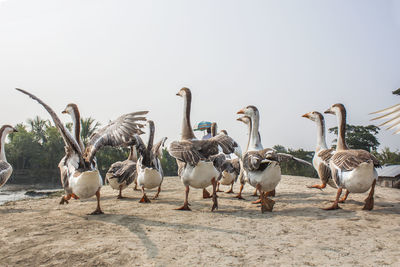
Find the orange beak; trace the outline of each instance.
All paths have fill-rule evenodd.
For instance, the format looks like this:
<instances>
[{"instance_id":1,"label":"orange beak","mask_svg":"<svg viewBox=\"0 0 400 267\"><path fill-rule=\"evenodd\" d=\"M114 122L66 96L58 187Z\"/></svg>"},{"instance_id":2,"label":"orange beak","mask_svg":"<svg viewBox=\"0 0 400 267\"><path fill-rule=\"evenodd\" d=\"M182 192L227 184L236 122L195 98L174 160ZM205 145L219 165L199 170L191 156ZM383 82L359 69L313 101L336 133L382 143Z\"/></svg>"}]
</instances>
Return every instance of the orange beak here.
<instances>
[{"instance_id":1,"label":"orange beak","mask_svg":"<svg viewBox=\"0 0 400 267\"><path fill-rule=\"evenodd\" d=\"M302 117L307 118L309 118L309 113L305 113L307 114L302 115Z\"/></svg>"},{"instance_id":2,"label":"orange beak","mask_svg":"<svg viewBox=\"0 0 400 267\"><path fill-rule=\"evenodd\" d=\"M242 109L238 111L237 114L244 114L245 113L243 109Z\"/></svg>"}]
</instances>

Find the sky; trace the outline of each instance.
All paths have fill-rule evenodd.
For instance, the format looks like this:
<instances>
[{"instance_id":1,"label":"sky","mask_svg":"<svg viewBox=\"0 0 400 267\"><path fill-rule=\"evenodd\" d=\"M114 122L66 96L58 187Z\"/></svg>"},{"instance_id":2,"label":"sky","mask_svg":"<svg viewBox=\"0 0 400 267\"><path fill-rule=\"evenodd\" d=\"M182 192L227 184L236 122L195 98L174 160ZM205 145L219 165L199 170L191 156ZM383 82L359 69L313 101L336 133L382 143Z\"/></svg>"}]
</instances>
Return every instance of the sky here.
<instances>
[{"instance_id":1,"label":"sky","mask_svg":"<svg viewBox=\"0 0 400 267\"><path fill-rule=\"evenodd\" d=\"M141 110L149 110L149 118L155 121L157 139L166 136L172 141L179 139L182 116L183 100L175 95L183 87L189 87L193 93L192 114L192 125L203 120L216 122L244 147L247 139L245 126L236 120L236 112L245 106L256 105L260 111L260 130L264 148L279 144L289 148L313 150L316 143L316 129L314 123L300 116L313 110L322 112L335 103L343 103L347 108L349 125L371 125L369 113L399 103L400 99L390 93L400 87L400 0L377 1L373 0L282 0L278 1L258 0L204 0L200 1L180 0L139 1L129 0L0 0L0 124L16 124L38 115L46 119L50 118L41 106L15 90L15 87L23 88L37 95L54 109L65 123L71 119L60 113L68 103L78 103L83 117L93 117L103 124L125 113ZM400 149L400 136L384 131L378 136L382 148ZM328 128L336 126L336 118L328 114L326 118ZM328 134L328 145L335 138Z\"/></svg>"}]
</instances>

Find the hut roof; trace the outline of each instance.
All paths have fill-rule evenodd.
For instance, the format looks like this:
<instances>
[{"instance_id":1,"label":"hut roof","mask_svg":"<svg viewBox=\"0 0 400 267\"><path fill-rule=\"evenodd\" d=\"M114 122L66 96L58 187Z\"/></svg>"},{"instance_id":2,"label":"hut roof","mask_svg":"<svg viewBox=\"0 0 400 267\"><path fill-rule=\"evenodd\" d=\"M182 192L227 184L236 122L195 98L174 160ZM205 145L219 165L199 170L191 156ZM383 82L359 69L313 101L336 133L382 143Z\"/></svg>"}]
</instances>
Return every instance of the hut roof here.
<instances>
[{"instance_id":1,"label":"hut roof","mask_svg":"<svg viewBox=\"0 0 400 267\"><path fill-rule=\"evenodd\" d=\"M388 166L383 166L382 168L378 168L377 170L379 178L380 177L387 177L396 178L400 178L400 165L390 165Z\"/></svg>"}]
</instances>

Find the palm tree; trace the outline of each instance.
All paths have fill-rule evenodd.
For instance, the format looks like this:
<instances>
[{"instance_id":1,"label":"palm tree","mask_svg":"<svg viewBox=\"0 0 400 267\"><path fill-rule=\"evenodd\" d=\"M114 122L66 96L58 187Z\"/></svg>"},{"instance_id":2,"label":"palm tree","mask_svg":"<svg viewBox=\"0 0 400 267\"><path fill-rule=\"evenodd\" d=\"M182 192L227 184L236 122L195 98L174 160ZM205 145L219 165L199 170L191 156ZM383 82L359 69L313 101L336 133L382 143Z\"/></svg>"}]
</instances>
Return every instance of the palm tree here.
<instances>
[{"instance_id":1,"label":"palm tree","mask_svg":"<svg viewBox=\"0 0 400 267\"><path fill-rule=\"evenodd\" d=\"M34 133L35 137L36 140L42 144L46 142L47 141L46 134L46 128L51 126L48 120L44 120L42 119L38 116L37 116L33 119L28 119L27 122L29 124L31 128L31 132Z\"/></svg>"},{"instance_id":2,"label":"palm tree","mask_svg":"<svg viewBox=\"0 0 400 267\"><path fill-rule=\"evenodd\" d=\"M88 141L90 137L98 128L101 124L99 122L95 122L95 119L94 119L90 117L86 118L81 118L81 135L82 141L86 147Z\"/></svg>"}]
</instances>

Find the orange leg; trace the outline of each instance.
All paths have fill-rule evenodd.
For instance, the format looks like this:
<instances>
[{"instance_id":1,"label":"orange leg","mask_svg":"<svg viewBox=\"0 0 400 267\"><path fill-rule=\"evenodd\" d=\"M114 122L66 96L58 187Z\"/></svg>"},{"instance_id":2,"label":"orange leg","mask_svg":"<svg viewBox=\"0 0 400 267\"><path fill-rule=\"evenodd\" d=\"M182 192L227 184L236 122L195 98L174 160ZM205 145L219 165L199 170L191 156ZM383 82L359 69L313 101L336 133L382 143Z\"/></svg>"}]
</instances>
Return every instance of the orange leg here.
<instances>
[{"instance_id":1,"label":"orange leg","mask_svg":"<svg viewBox=\"0 0 400 267\"><path fill-rule=\"evenodd\" d=\"M123 185L120 185L119 188L119 196L118 194L117 199L123 199L124 197L122 195L122 189Z\"/></svg>"},{"instance_id":2,"label":"orange leg","mask_svg":"<svg viewBox=\"0 0 400 267\"><path fill-rule=\"evenodd\" d=\"M153 200L157 199L161 190L161 184L158 188L158 190L156 194L153 198Z\"/></svg>"},{"instance_id":3,"label":"orange leg","mask_svg":"<svg viewBox=\"0 0 400 267\"><path fill-rule=\"evenodd\" d=\"M340 209L339 204L338 206L340 195L341 197L342 189L343 188L338 188L335 201L334 201L333 205L327 208L324 208L324 210L333 210Z\"/></svg>"},{"instance_id":4,"label":"orange leg","mask_svg":"<svg viewBox=\"0 0 400 267\"><path fill-rule=\"evenodd\" d=\"M306 186L311 189L312 188L320 189L321 190L325 188L326 188L326 183L324 183L320 185L318 184L317 184L310 186Z\"/></svg>"},{"instance_id":5,"label":"orange leg","mask_svg":"<svg viewBox=\"0 0 400 267\"><path fill-rule=\"evenodd\" d=\"M184 203L182 207L175 209L178 210L185 210L190 211L191 209L189 207L190 204L188 202L188 197L190 189L189 186L186 186L185 195L185 199Z\"/></svg>"},{"instance_id":6,"label":"orange leg","mask_svg":"<svg viewBox=\"0 0 400 267\"><path fill-rule=\"evenodd\" d=\"M212 197L208 191L204 188L203 191L203 199L209 198L213 198Z\"/></svg>"},{"instance_id":7,"label":"orange leg","mask_svg":"<svg viewBox=\"0 0 400 267\"><path fill-rule=\"evenodd\" d=\"M212 179L213 191L212 197L213 203L212 210L210 211L215 211L213 210L218 209L218 204L216 190L217 186L217 182L215 178Z\"/></svg>"},{"instance_id":8,"label":"orange leg","mask_svg":"<svg viewBox=\"0 0 400 267\"><path fill-rule=\"evenodd\" d=\"M253 194L252 196L258 196L257 191L257 189L256 189Z\"/></svg>"},{"instance_id":9,"label":"orange leg","mask_svg":"<svg viewBox=\"0 0 400 267\"><path fill-rule=\"evenodd\" d=\"M221 183L217 182L217 187L216 192L224 192L220 190L220 184Z\"/></svg>"},{"instance_id":10,"label":"orange leg","mask_svg":"<svg viewBox=\"0 0 400 267\"><path fill-rule=\"evenodd\" d=\"M376 183L376 180L374 180L373 184L372 184L370 192L368 196L365 200L365 204L363 208L363 210L369 210L369 211L373 209L374 207L374 191Z\"/></svg>"},{"instance_id":11,"label":"orange leg","mask_svg":"<svg viewBox=\"0 0 400 267\"><path fill-rule=\"evenodd\" d=\"M227 192L224 193L233 194L234 193L233 189L234 185L234 180L231 185L230 191L229 189Z\"/></svg>"},{"instance_id":12,"label":"orange leg","mask_svg":"<svg viewBox=\"0 0 400 267\"><path fill-rule=\"evenodd\" d=\"M71 197L77 200L80 198L74 194L71 194Z\"/></svg>"},{"instance_id":13,"label":"orange leg","mask_svg":"<svg viewBox=\"0 0 400 267\"><path fill-rule=\"evenodd\" d=\"M350 193L346 188L346 190L345 194L339 201L339 203L344 203L347 199L347 198Z\"/></svg>"},{"instance_id":14,"label":"orange leg","mask_svg":"<svg viewBox=\"0 0 400 267\"><path fill-rule=\"evenodd\" d=\"M100 187L96 193L97 203L97 207L95 211L90 214L91 215L95 215L104 214L100 207Z\"/></svg>"},{"instance_id":15,"label":"orange leg","mask_svg":"<svg viewBox=\"0 0 400 267\"><path fill-rule=\"evenodd\" d=\"M244 186L244 184L241 184L240 187L238 195L237 195L234 197L240 199L244 200L243 196L242 198L242 193Z\"/></svg>"},{"instance_id":16,"label":"orange leg","mask_svg":"<svg viewBox=\"0 0 400 267\"><path fill-rule=\"evenodd\" d=\"M148 198L144 190L144 186L141 187L141 188L143 196L142 197L140 201L138 202L141 203L149 203L151 202Z\"/></svg>"},{"instance_id":17,"label":"orange leg","mask_svg":"<svg viewBox=\"0 0 400 267\"><path fill-rule=\"evenodd\" d=\"M61 200L59 204L61 205L65 204L63 203L69 204L68 200L69 202L70 198L71 200L72 194L67 194L66 196L62 196Z\"/></svg>"}]
</instances>

